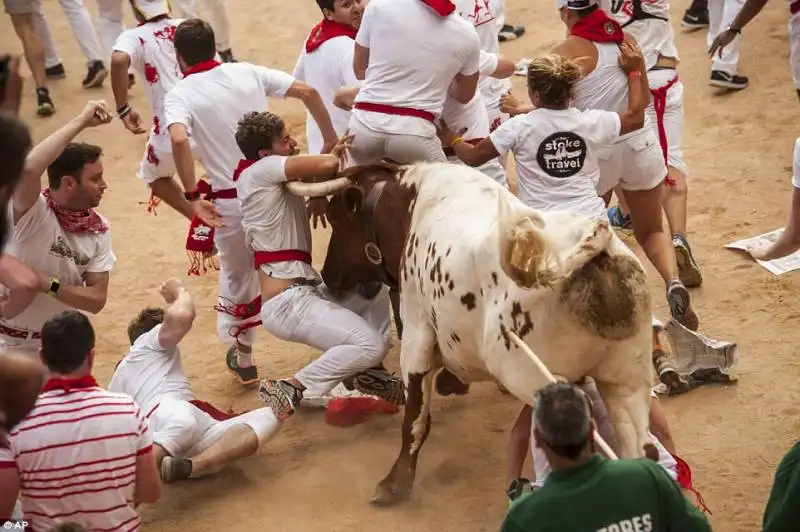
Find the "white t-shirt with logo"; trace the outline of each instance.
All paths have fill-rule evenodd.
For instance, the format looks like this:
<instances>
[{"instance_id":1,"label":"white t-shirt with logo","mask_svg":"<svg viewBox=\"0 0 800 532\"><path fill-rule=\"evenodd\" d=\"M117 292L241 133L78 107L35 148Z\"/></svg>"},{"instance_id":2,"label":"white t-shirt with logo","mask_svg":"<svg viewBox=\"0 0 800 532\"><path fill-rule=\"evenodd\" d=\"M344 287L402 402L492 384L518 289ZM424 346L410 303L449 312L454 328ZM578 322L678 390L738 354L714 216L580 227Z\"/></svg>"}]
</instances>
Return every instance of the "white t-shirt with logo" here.
<instances>
[{"instance_id":1,"label":"white t-shirt with logo","mask_svg":"<svg viewBox=\"0 0 800 532\"><path fill-rule=\"evenodd\" d=\"M163 325L159 324L149 331L139 336L116 368L108 387L109 392L122 393L132 397L147 416L163 397L168 396L187 401L196 399L182 365L179 346L168 348L161 347L158 336Z\"/></svg>"},{"instance_id":2,"label":"white t-shirt with logo","mask_svg":"<svg viewBox=\"0 0 800 532\"><path fill-rule=\"evenodd\" d=\"M289 157L273 155L261 159L243 172L236 184L243 217L242 223L248 248L254 252L261 251L275 251L300 250L311 253L311 231L304 198L291 193L286 186L287 179L284 166ZM287 261L262 265L260 270L268 275L280 279L304 278L314 280L321 280L319 275L310 264L300 261Z\"/></svg>"},{"instance_id":3,"label":"white t-shirt with logo","mask_svg":"<svg viewBox=\"0 0 800 532\"><path fill-rule=\"evenodd\" d=\"M249 112L263 112L268 110L268 97L283 98L294 82L294 78L285 72L247 63L225 63L208 71L192 74L179 81L169 92L165 98L166 127L176 123L184 124L195 142L214 191L235 188L232 176L234 171L243 156L235 140L238 121ZM238 201L216 201L222 215L238 215Z\"/></svg>"},{"instance_id":4,"label":"white t-shirt with logo","mask_svg":"<svg viewBox=\"0 0 800 532\"><path fill-rule=\"evenodd\" d=\"M366 102L427 111L439 118L450 86L456 74L472 75L479 71L480 40L473 26L455 13L443 18L419 0L371 0L365 10L355 43L369 49L369 63L361 89L355 102ZM436 137L435 125L425 119L414 117L391 115L354 109L352 117L364 126L378 133L403 134L427 137Z\"/></svg>"},{"instance_id":5,"label":"white t-shirt with logo","mask_svg":"<svg viewBox=\"0 0 800 532\"><path fill-rule=\"evenodd\" d=\"M41 193L33 206L13 225L13 233L3 252L16 258L42 275L48 277L58 277L61 285L84 285L86 274L110 272L117 261L111 246L111 232L91 234L75 234L64 231L49 206L45 197ZM39 293L24 311L12 319L4 319L0 322L12 328L38 332L47 320L71 307L44 293ZM13 202L9 202L7 213L13 221Z\"/></svg>"},{"instance_id":6,"label":"white t-shirt with logo","mask_svg":"<svg viewBox=\"0 0 800 532\"><path fill-rule=\"evenodd\" d=\"M164 110L164 98L168 92L183 76L176 57L173 41L176 28L184 20L167 18L127 29L118 37L113 50L125 53L130 57L131 65L145 82L141 85L153 112L153 122L150 142L162 149L170 145L170 137L165 125Z\"/></svg>"},{"instance_id":7,"label":"white t-shirt with logo","mask_svg":"<svg viewBox=\"0 0 800 532\"><path fill-rule=\"evenodd\" d=\"M544 211L569 211L589 217L605 216L605 203L597 194L596 187L599 177L596 150L614 143L619 135L621 125L618 113L597 110L583 111L573 108L561 110L539 109L510 118L489 136L500 155L510 152L515 154L518 184L518 196L527 206Z\"/></svg>"},{"instance_id":8,"label":"white t-shirt with logo","mask_svg":"<svg viewBox=\"0 0 800 532\"><path fill-rule=\"evenodd\" d=\"M496 15L489 0L454 0L458 14L474 26L479 37L482 50L490 54L499 54L500 48L496 23ZM507 79L497 79L490 76L497 67L496 67L487 74L482 71L479 83L479 89L483 95L484 103L490 108L499 106L501 96L511 90L511 81Z\"/></svg>"},{"instance_id":9,"label":"white t-shirt with logo","mask_svg":"<svg viewBox=\"0 0 800 532\"><path fill-rule=\"evenodd\" d=\"M333 102L336 90L344 86L353 86L359 83L355 76L353 68L354 40L346 36L340 36L328 40L310 54L305 51L305 43L293 73L294 78L309 85L318 91L332 120L337 136L342 137L348 129L351 113L335 106ZM313 155L321 153L324 142L321 132L311 114L307 112L306 123L306 129L308 144L308 153Z\"/></svg>"}]
</instances>

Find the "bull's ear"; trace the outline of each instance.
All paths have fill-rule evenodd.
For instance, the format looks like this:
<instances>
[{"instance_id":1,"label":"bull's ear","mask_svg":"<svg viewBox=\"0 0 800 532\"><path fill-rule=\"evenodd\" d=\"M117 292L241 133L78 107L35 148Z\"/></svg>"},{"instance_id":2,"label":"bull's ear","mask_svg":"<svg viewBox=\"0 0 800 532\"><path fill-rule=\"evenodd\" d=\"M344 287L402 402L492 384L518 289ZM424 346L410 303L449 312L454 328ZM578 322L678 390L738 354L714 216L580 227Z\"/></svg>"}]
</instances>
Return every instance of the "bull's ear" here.
<instances>
[{"instance_id":1,"label":"bull's ear","mask_svg":"<svg viewBox=\"0 0 800 532\"><path fill-rule=\"evenodd\" d=\"M342 191L341 197L345 210L345 212L349 215L360 213L363 208L364 199L364 195L360 188L356 187L348 187Z\"/></svg>"}]
</instances>

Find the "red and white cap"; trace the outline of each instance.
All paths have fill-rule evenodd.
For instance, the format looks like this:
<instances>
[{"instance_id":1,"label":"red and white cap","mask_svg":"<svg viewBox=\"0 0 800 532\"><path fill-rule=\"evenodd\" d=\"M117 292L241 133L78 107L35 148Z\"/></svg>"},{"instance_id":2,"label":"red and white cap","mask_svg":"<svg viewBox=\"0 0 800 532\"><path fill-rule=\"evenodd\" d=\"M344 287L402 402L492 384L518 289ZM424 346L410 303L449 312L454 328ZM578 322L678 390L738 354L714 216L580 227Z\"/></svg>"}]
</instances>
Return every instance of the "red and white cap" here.
<instances>
[{"instance_id":1,"label":"red and white cap","mask_svg":"<svg viewBox=\"0 0 800 532\"><path fill-rule=\"evenodd\" d=\"M130 0L133 7L145 20L149 20L159 16L170 14L170 6L168 0Z\"/></svg>"}]
</instances>

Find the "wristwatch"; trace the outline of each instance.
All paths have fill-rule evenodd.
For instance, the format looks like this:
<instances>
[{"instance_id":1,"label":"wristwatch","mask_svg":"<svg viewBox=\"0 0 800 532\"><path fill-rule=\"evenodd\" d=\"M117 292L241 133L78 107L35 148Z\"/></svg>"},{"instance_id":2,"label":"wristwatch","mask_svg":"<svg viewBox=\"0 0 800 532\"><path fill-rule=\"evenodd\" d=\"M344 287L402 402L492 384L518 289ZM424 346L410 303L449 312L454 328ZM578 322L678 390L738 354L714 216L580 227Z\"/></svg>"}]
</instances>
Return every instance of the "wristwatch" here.
<instances>
[{"instance_id":1,"label":"wristwatch","mask_svg":"<svg viewBox=\"0 0 800 532\"><path fill-rule=\"evenodd\" d=\"M60 282L58 278L59 277L53 277L50 279L50 283L48 288L47 295L52 296L54 296L58 291L60 287Z\"/></svg>"},{"instance_id":2,"label":"wristwatch","mask_svg":"<svg viewBox=\"0 0 800 532\"><path fill-rule=\"evenodd\" d=\"M525 478L517 478L511 482L507 490L507 495L510 501L514 501L527 491L530 491L530 481Z\"/></svg>"},{"instance_id":3,"label":"wristwatch","mask_svg":"<svg viewBox=\"0 0 800 532\"><path fill-rule=\"evenodd\" d=\"M739 28L734 28L732 25L728 27L728 31L738 35L741 34L742 30Z\"/></svg>"},{"instance_id":4,"label":"wristwatch","mask_svg":"<svg viewBox=\"0 0 800 532\"><path fill-rule=\"evenodd\" d=\"M184 196L186 200L190 202L195 201L200 199L200 193L196 188L194 191L190 191L184 192Z\"/></svg>"}]
</instances>

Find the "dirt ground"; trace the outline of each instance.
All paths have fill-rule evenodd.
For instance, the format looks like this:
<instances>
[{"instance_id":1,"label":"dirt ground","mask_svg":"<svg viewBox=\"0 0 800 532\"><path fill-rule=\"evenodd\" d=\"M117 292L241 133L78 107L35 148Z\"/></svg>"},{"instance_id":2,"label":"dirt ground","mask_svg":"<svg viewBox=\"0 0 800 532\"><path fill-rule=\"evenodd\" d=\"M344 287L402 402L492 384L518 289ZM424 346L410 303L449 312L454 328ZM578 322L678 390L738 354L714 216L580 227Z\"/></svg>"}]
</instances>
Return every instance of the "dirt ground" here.
<instances>
[{"instance_id":1,"label":"dirt ground","mask_svg":"<svg viewBox=\"0 0 800 532\"><path fill-rule=\"evenodd\" d=\"M758 530L777 461L797 438L800 387L794 343L784 336L800 319L794 274L776 278L745 257L723 249L723 244L783 225L790 201L790 169L798 105L789 74L785 3L773 3L745 30L741 72L751 76L751 88L737 94L719 95L707 85L709 70L704 31L684 35L677 27L687 0L672 6L682 63L679 72L686 87L684 151L691 170L690 235L706 284L693 293L703 333L740 342L739 384L698 389L683 397L662 399L681 455L693 466L695 481L711 510L714 529L723 532ZM375 486L391 466L399 446L400 415L378 417L349 430L326 426L320 411L302 412L286 423L282 432L258 454L207 479L167 487L159 504L144 511L145 529L157 531L257 530L317 532L348 531L497 531L507 507L504 474L507 434L520 405L483 383L462 399L435 398L432 434L422 453L413 501L390 509L375 509L366 504ZM188 260L183 249L187 227L182 218L162 207L156 218L145 213L146 192L135 176L146 138L132 136L116 121L103 129L89 131L81 137L104 147L108 190L100 209L112 222L114 248L120 262L112 274L109 303L93 321L99 333L97 377L104 384L127 347L125 324L141 307L160 303L156 287L168 277L185 275ZM283 2L228 0L236 57L291 72L305 36L320 14L312 1L287 9ZM215 275L186 280L200 307L195 329L183 343L184 364L200 397L237 410L260 406L257 391L244 389L224 370L224 347L216 337L212 307L217 289ZM56 2L46 2L47 13L69 76L51 86L58 113L50 119L36 119L30 82L22 113L39 141L78 112L88 98L104 98L114 106L110 86L93 92L80 89L84 61ZM547 51L564 33L552 2L509 0L508 21L527 26L527 36L503 46L503 54L515 59ZM260 332L256 344L256 359L263 376L286 377L317 354L303 346L283 343ZM296 102L276 102L272 108L284 116L298 138L304 137L303 108ZM19 51L7 17L0 17L1 50ZM315 232L314 261L321 267L328 234ZM659 317L666 317L662 284L652 279L653 293ZM135 108L147 115L147 105L139 86L132 97ZM515 91L524 95L523 78L514 78ZM396 368L398 357L395 349L388 363Z\"/></svg>"}]
</instances>

